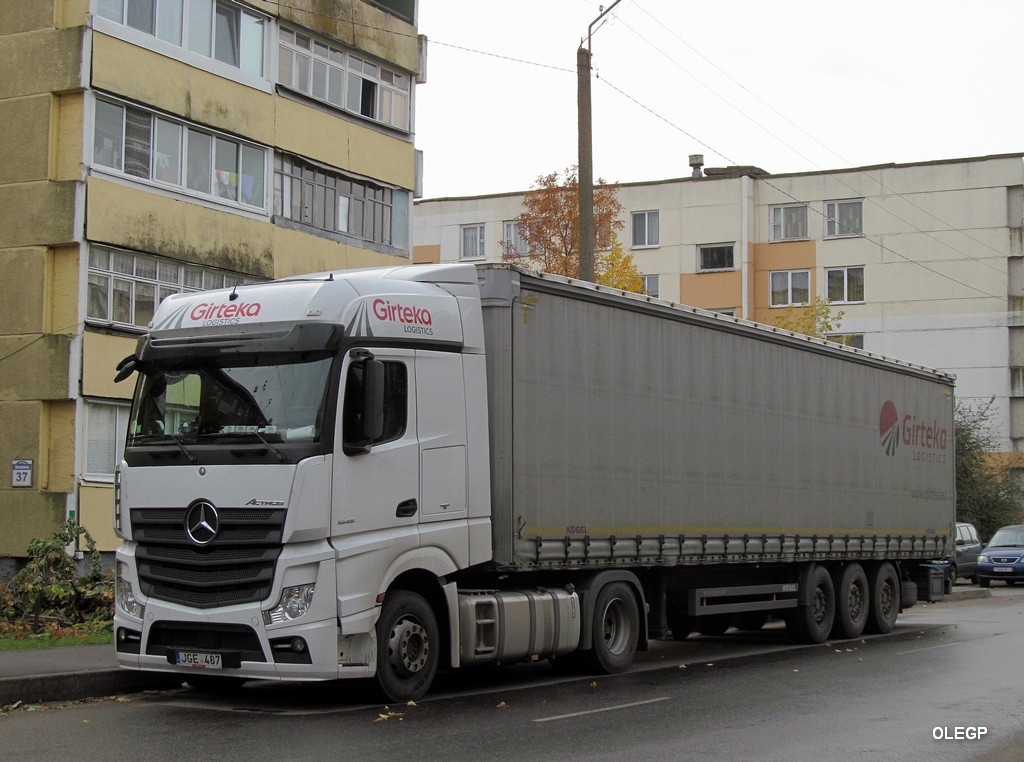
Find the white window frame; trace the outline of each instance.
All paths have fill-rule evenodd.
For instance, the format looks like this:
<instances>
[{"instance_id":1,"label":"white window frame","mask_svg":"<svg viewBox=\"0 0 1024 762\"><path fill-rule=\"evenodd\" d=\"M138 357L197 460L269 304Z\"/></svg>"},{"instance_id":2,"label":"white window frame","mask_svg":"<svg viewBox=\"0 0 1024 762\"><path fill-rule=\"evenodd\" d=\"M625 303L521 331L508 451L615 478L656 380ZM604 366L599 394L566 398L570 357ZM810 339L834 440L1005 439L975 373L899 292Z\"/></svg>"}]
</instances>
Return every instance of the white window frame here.
<instances>
[{"instance_id":1,"label":"white window frame","mask_svg":"<svg viewBox=\"0 0 1024 762\"><path fill-rule=\"evenodd\" d=\"M858 349L864 350L864 333L835 333L833 334L828 334L824 337L828 340Z\"/></svg>"},{"instance_id":2,"label":"white window frame","mask_svg":"<svg viewBox=\"0 0 1024 762\"><path fill-rule=\"evenodd\" d=\"M631 213L631 249L660 247L660 210L645 210Z\"/></svg>"},{"instance_id":3,"label":"white window frame","mask_svg":"<svg viewBox=\"0 0 1024 762\"><path fill-rule=\"evenodd\" d=\"M474 223L476 224L460 225L460 259L467 260L483 259L486 258L486 224L482 223ZM473 240L473 251L467 253L467 234L471 235L474 228L477 234L468 240Z\"/></svg>"},{"instance_id":4,"label":"white window frame","mask_svg":"<svg viewBox=\"0 0 1024 762\"><path fill-rule=\"evenodd\" d=\"M276 81L281 85L322 102L406 133L410 132L412 99L411 90L413 79L411 75L369 59L360 53L356 55L344 48L310 33L282 25L277 33L278 56Z\"/></svg>"},{"instance_id":5,"label":"white window frame","mask_svg":"<svg viewBox=\"0 0 1024 762\"><path fill-rule=\"evenodd\" d=\"M166 115L103 94L93 99L92 138L88 143L90 165L93 171L113 174L129 180L263 215L267 215L269 178L268 164L269 148ZM130 166L133 139L128 136L130 119L136 119L139 126L144 124L142 117L148 117L148 154L145 168ZM159 139L161 130L178 128L176 149L177 171L173 180L159 175L162 168L158 165L163 155ZM208 190L192 187L190 175L190 160L197 154L189 150L198 147L203 151L201 141L209 139L205 166L209 177ZM258 198L259 203L244 200L245 179L257 175L244 173L245 166L260 167L260 182L253 182L252 191ZM101 113L113 115L112 108L120 111L119 133L101 131L99 121ZM234 172L229 169L218 169L221 146L233 146ZM234 199L223 194L234 186ZM101 139L107 143L99 150ZM104 156L110 150L111 157Z\"/></svg>"},{"instance_id":6,"label":"white window frame","mask_svg":"<svg viewBox=\"0 0 1024 762\"><path fill-rule=\"evenodd\" d=\"M507 220L503 222L503 245L506 252L521 256L525 256L529 254L529 248L526 241L522 236L519 224L514 220Z\"/></svg>"},{"instance_id":7,"label":"white window frame","mask_svg":"<svg viewBox=\"0 0 1024 762\"><path fill-rule=\"evenodd\" d=\"M85 303L86 321L93 324L138 330L145 329L162 300L173 294L199 291L262 282L260 279L182 262L178 260L111 247L90 245L88 255L89 261ZM150 300L140 314L140 293L149 293Z\"/></svg>"},{"instance_id":8,"label":"white window frame","mask_svg":"<svg viewBox=\"0 0 1024 762\"><path fill-rule=\"evenodd\" d=\"M654 298L658 298L660 291L660 276L657 274L652 274L650 275L641 275L643 286L643 293Z\"/></svg>"},{"instance_id":9,"label":"white window frame","mask_svg":"<svg viewBox=\"0 0 1024 762\"><path fill-rule=\"evenodd\" d=\"M697 272L721 272L735 270L735 242L722 242L724 243L703 244L697 245ZM704 253L713 249L725 248L727 246L730 250L731 264L725 267L704 267Z\"/></svg>"},{"instance_id":10,"label":"white window frame","mask_svg":"<svg viewBox=\"0 0 1024 762\"><path fill-rule=\"evenodd\" d=\"M273 85L268 73L271 68L272 17L230 0L153 0L153 32L129 24L128 9L135 0L98 0L93 18L94 29L193 66L267 92L273 92ZM217 57L217 39L218 7L237 13L237 34L233 41L237 47L238 64L226 63L223 56ZM208 41L205 34L197 34L205 27L201 13L209 12ZM258 64L252 63L252 50L260 50ZM181 27L175 32L171 32L174 16ZM254 35L260 29L258 40Z\"/></svg>"},{"instance_id":11,"label":"white window frame","mask_svg":"<svg viewBox=\"0 0 1024 762\"><path fill-rule=\"evenodd\" d=\"M771 308L776 308L794 306L805 306L810 303L811 293L810 269L795 269L793 270L784 270L770 271L769 278L769 303ZM796 275L802 275L806 277L807 281L806 289L807 293L807 299L802 301L795 301L793 294L794 290L793 281ZM786 302L775 302L775 284L776 276L782 276L786 276Z\"/></svg>"},{"instance_id":12,"label":"white window frame","mask_svg":"<svg viewBox=\"0 0 1024 762\"><path fill-rule=\"evenodd\" d=\"M85 399L85 435L83 439L83 480L104 483L113 483L115 470L123 457L131 407L129 402ZM101 425L105 429L109 429L109 436L98 437L97 434L107 434L107 431L97 431ZM108 417L113 412L113 424L111 429ZM105 468L108 460L111 467L108 472ZM101 457L97 454L97 450L104 450Z\"/></svg>"},{"instance_id":13,"label":"white window frame","mask_svg":"<svg viewBox=\"0 0 1024 762\"><path fill-rule=\"evenodd\" d=\"M825 225L824 238L863 237L863 199L842 199L844 200L825 201L824 206ZM844 216L843 211L844 207L857 210L855 228L850 223L845 224L845 230L840 224L840 218Z\"/></svg>"},{"instance_id":14,"label":"white window frame","mask_svg":"<svg viewBox=\"0 0 1024 762\"><path fill-rule=\"evenodd\" d=\"M857 304L865 302L864 293L866 286L864 278L865 274L865 269L863 265L831 268L825 268L825 282L826 298L831 302L837 304ZM860 271L860 277L861 291L860 298L851 298L850 287L850 275L852 271ZM831 284L831 274L842 274L842 293L840 298L835 298L832 293ZM856 293L851 296L856 297Z\"/></svg>"},{"instance_id":15,"label":"white window frame","mask_svg":"<svg viewBox=\"0 0 1024 762\"><path fill-rule=\"evenodd\" d=\"M805 240L809 237L808 230L808 205L803 203L775 205L769 206L769 225L770 229L769 242L775 242L797 240ZM795 215L802 215L802 222L795 231L791 228L800 221L789 219Z\"/></svg>"}]
</instances>

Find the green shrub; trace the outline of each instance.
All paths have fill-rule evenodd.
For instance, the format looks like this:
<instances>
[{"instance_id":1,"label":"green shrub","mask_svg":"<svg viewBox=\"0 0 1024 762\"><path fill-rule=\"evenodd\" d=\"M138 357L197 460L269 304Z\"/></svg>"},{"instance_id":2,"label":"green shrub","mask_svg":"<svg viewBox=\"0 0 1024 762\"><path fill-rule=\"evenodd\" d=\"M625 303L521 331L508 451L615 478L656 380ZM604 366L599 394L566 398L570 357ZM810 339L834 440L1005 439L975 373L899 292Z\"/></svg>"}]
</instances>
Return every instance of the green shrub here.
<instances>
[{"instance_id":1,"label":"green shrub","mask_svg":"<svg viewBox=\"0 0 1024 762\"><path fill-rule=\"evenodd\" d=\"M37 634L47 630L100 631L110 626L113 612L113 587L112 574L102 570L101 556L92 537L86 529L69 522L48 540L33 539L28 546L28 561L6 586L0 586L0 617L10 626ZM88 560L88 570L83 574L72 554L67 553L69 547L79 548Z\"/></svg>"}]
</instances>

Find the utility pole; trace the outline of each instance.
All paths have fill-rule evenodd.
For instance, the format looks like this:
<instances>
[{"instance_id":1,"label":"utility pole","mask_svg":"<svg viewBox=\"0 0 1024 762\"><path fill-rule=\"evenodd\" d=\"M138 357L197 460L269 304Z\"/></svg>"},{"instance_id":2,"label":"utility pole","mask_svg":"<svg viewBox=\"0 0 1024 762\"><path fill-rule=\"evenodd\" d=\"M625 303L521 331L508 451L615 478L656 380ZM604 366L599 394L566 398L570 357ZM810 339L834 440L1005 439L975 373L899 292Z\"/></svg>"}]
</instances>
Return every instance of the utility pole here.
<instances>
[{"instance_id":1,"label":"utility pole","mask_svg":"<svg viewBox=\"0 0 1024 762\"><path fill-rule=\"evenodd\" d=\"M580 280L595 282L594 253L595 237L593 207L593 154L592 139L591 72L592 31L594 26L622 0L616 0L588 26L587 43L586 48L581 44L577 52L578 93L578 156L579 216Z\"/></svg>"}]
</instances>

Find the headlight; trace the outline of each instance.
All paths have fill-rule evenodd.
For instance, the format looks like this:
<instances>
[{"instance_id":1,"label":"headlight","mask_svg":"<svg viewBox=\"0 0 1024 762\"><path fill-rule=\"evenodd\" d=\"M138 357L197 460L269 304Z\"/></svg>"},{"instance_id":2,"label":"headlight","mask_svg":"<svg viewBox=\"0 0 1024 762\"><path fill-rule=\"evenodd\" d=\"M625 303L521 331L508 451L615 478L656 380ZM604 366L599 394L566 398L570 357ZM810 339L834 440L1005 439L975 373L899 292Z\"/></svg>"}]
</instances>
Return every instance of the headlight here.
<instances>
[{"instance_id":1,"label":"headlight","mask_svg":"<svg viewBox=\"0 0 1024 762\"><path fill-rule=\"evenodd\" d=\"M134 592L131 584L127 579L127 568L125 564L119 563L115 583L115 597L118 608L127 615L141 620L144 616L145 610L145 605L137 601L134 596Z\"/></svg>"},{"instance_id":2,"label":"headlight","mask_svg":"<svg viewBox=\"0 0 1024 762\"><path fill-rule=\"evenodd\" d=\"M285 588L282 593L279 603L272 609L263 613L265 624L272 624L294 620L304 616L312 605L315 588L315 584L303 585Z\"/></svg>"},{"instance_id":3,"label":"headlight","mask_svg":"<svg viewBox=\"0 0 1024 762\"><path fill-rule=\"evenodd\" d=\"M977 559L978 561L983 563L987 563L989 560L988 556L984 554L980 554Z\"/></svg>"}]
</instances>

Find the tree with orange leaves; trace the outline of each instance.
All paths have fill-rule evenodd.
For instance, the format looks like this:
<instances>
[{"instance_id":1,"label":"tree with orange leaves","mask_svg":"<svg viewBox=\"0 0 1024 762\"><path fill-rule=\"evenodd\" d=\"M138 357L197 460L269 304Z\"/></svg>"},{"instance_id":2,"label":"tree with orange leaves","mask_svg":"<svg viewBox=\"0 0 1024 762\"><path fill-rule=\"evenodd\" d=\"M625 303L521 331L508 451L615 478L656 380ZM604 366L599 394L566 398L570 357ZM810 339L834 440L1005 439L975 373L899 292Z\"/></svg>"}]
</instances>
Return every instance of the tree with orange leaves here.
<instances>
[{"instance_id":1,"label":"tree with orange leaves","mask_svg":"<svg viewBox=\"0 0 1024 762\"><path fill-rule=\"evenodd\" d=\"M523 203L525 210L515 220L525 253L517 249L515 242L503 241L503 260L536 270L575 278L579 278L579 190L577 166L572 166L561 172L538 176L534 189L524 193ZM598 179L594 188L595 251L601 252L594 258L598 283L635 292L642 290L642 280L630 255L623 252L616 233L624 227L622 216L623 208L617 197L617 189Z\"/></svg>"}]
</instances>

